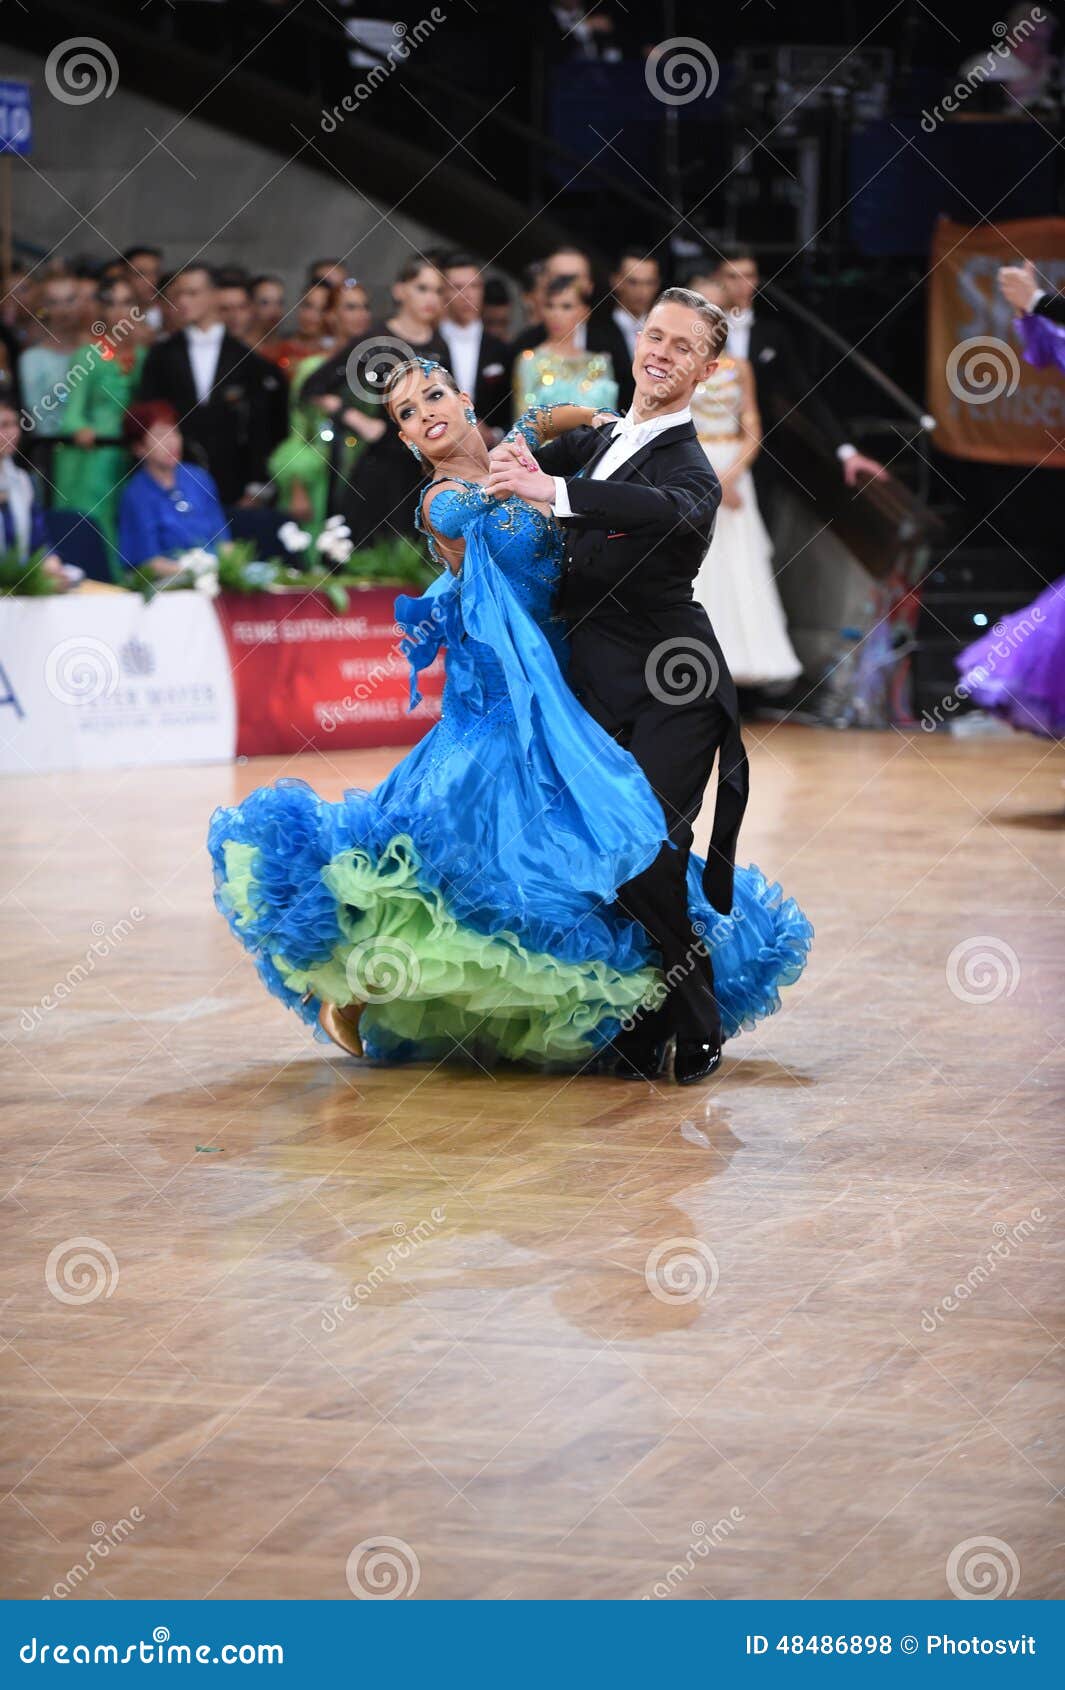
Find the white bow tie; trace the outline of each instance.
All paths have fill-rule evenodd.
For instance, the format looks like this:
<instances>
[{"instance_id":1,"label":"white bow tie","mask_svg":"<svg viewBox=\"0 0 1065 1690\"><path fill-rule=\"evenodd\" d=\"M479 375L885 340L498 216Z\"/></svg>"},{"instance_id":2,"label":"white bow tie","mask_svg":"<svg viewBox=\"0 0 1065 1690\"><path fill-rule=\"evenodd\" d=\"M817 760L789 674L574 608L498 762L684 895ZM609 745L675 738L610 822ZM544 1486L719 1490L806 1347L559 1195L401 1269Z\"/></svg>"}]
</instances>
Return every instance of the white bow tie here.
<instances>
[{"instance_id":1,"label":"white bow tie","mask_svg":"<svg viewBox=\"0 0 1065 1690\"><path fill-rule=\"evenodd\" d=\"M634 449L639 449L649 441L653 440L659 431L646 423L627 423L623 422L619 424L612 437L612 444L622 441L632 445Z\"/></svg>"}]
</instances>

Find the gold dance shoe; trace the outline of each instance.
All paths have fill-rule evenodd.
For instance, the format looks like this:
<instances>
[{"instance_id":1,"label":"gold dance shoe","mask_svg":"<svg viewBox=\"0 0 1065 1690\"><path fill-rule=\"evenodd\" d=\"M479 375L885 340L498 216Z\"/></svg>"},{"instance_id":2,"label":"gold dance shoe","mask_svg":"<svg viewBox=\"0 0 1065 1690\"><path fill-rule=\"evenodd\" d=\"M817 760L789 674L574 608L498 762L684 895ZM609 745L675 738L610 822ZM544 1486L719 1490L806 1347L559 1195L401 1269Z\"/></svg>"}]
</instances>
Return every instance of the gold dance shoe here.
<instances>
[{"instance_id":1,"label":"gold dance shoe","mask_svg":"<svg viewBox=\"0 0 1065 1690\"><path fill-rule=\"evenodd\" d=\"M334 1043L351 1055L362 1058L364 1054L364 1048L359 1032L359 1024L365 1005L355 1002L340 1006L323 1000L320 1006L318 1018L320 1025Z\"/></svg>"}]
</instances>

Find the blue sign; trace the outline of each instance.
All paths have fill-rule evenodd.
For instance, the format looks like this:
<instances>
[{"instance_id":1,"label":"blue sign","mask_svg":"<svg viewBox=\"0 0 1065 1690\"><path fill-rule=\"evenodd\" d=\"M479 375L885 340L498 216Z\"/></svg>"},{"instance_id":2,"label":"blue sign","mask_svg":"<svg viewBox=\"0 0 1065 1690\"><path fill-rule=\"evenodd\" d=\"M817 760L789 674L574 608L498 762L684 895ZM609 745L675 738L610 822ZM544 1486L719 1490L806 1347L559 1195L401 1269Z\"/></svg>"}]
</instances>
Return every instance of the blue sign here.
<instances>
[{"instance_id":1,"label":"blue sign","mask_svg":"<svg viewBox=\"0 0 1065 1690\"><path fill-rule=\"evenodd\" d=\"M0 153L28 157L32 149L32 106L30 85L25 82L0 80Z\"/></svg>"}]
</instances>

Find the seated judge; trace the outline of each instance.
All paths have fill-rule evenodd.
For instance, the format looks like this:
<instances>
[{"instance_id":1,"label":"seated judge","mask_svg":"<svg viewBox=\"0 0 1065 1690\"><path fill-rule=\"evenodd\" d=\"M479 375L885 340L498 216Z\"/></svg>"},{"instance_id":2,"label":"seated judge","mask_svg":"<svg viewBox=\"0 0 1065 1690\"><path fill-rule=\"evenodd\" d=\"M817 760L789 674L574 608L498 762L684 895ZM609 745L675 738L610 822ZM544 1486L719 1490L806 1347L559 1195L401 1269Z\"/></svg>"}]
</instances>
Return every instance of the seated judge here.
<instances>
[{"instance_id":1,"label":"seated judge","mask_svg":"<svg viewBox=\"0 0 1065 1690\"><path fill-rule=\"evenodd\" d=\"M118 552L125 566L163 576L179 571L174 555L199 546L210 551L231 536L214 480L207 470L182 461L183 439L176 410L164 401L147 401L132 406L124 419L124 438L138 466L127 483L120 502L118 526Z\"/></svg>"}]
</instances>

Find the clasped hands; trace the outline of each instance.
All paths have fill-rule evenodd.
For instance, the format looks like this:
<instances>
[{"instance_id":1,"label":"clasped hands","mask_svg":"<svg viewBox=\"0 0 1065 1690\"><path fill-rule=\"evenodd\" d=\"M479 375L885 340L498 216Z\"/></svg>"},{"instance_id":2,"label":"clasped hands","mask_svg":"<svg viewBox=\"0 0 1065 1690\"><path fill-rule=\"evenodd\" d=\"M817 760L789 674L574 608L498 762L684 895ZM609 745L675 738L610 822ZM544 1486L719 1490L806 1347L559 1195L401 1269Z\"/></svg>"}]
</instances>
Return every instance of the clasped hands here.
<instances>
[{"instance_id":1,"label":"clasped hands","mask_svg":"<svg viewBox=\"0 0 1065 1690\"><path fill-rule=\"evenodd\" d=\"M519 434L513 439L503 441L489 452L490 475L485 487L491 495L501 499L510 496L517 496L531 501L553 505L555 500L554 478L540 470L524 438ZM616 413L600 411L592 419L592 426L617 423Z\"/></svg>"},{"instance_id":2,"label":"clasped hands","mask_svg":"<svg viewBox=\"0 0 1065 1690\"><path fill-rule=\"evenodd\" d=\"M498 499L516 496L535 502L553 504L555 497L554 479L540 470L525 442L521 438L511 441L503 441L489 452L489 477L485 487L488 493Z\"/></svg>"}]
</instances>

